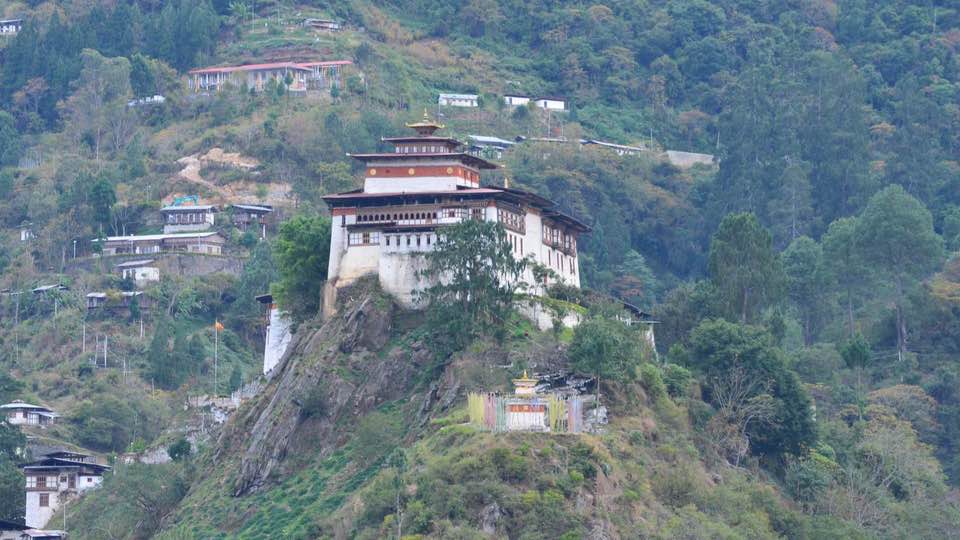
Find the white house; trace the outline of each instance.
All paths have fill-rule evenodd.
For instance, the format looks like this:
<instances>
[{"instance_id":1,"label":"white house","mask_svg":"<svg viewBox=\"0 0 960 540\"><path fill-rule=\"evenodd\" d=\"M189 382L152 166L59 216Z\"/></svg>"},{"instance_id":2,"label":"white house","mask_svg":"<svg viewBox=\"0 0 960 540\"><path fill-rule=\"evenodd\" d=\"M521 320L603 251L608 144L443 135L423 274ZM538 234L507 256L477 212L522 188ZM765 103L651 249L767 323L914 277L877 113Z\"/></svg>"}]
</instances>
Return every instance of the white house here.
<instances>
[{"instance_id":1,"label":"white house","mask_svg":"<svg viewBox=\"0 0 960 540\"><path fill-rule=\"evenodd\" d=\"M440 106L463 107L478 107L479 103L479 96L474 94L464 94L440 93L438 99L438 103Z\"/></svg>"},{"instance_id":2,"label":"white house","mask_svg":"<svg viewBox=\"0 0 960 540\"><path fill-rule=\"evenodd\" d=\"M60 506L64 503L90 489L98 487L103 482L103 473L110 470L109 466L99 464L93 456L72 452L55 452L40 459L20 466L26 478L25 488L26 492L26 525L35 528L44 527Z\"/></svg>"},{"instance_id":3,"label":"white house","mask_svg":"<svg viewBox=\"0 0 960 540\"><path fill-rule=\"evenodd\" d=\"M256 297L256 300L265 306L267 322L266 326L263 371L263 375L270 376L282 358L292 338L291 321L274 303L272 295L265 294Z\"/></svg>"},{"instance_id":4,"label":"white house","mask_svg":"<svg viewBox=\"0 0 960 540\"><path fill-rule=\"evenodd\" d=\"M551 111L566 111L566 99L555 97L542 97L535 100L535 105L540 108Z\"/></svg>"},{"instance_id":5,"label":"white house","mask_svg":"<svg viewBox=\"0 0 960 540\"><path fill-rule=\"evenodd\" d=\"M14 36L21 30L23 23L23 19L6 19L4 20L0 20L0 36Z\"/></svg>"},{"instance_id":6,"label":"white house","mask_svg":"<svg viewBox=\"0 0 960 540\"><path fill-rule=\"evenodd\" d=\"M468 135L469 143L468 152L479 157L487 157L497 159L501 159L504 151L507 150L516 144L515 142L491 136Z\"/></svg>"},{"instance_id":7,"label":"white house","mask_svg":"<svg viewBox=\"0 0 960 540\"><path fill-rule=\"evenodd\" d=\"M470 219L498 222L503 226L516 258L529 257L554 271L559 281L579 288L580 278L576 237L590 229L579 221L559 211L554 203L535 194L505 187L480 187L480 171L498 168L495 164L460 150L461 143L454 139L433 135L442 126L426 119L422 122L407 125L417 131L417 135L384 139L395 146L394 152L352 155L365 164L366 176L362 190L324 196L333 216L327 283L325 287L324 310L327 315L333 313L337 288L347 285L366 275L377 275L382 288L406 307L417 307L415 292L427 285L419 275L424 263L422 254L432 249L444 227ZM531 268L520 279L531 286L536 283Z\"/></svg>"},{"instance_id":8,"label":"white house","mask_svg":"<svg viewBox=\"0 0 960 540\"><path fill-rule=\"evenodd\" d=\"M589 146L593 145L598 147L612 150L621 156L626 155L638 155L646 149L641 146L635 146L625 145L590 139L583 139L579 142L585 146Z\"/></svg>"},{"instance_id":9,"label":"white house","mask_svg":"<svg viewBox=\"0 0 960 540\"><path fill-rule=\"evenodd\" d=\"M0 414L2 414L8 424L15 425L24 425L44 427L54 423L58 415L49 408L30 404L17 400L8 404L0 405Z\"/></svg>"},{"instance_id":10,"label":"white house","mask_svg":"<svg viewBox=\"0 0 960 540\"><path fill-rule=\"evenodd\" d=\"M153 259L140 260L129 261L118 264L115 267L119 272L122 279L131 279L139 285L148 282L160 281L160 272Z\"/></svg>"},{"instance_id":11,"label":"white house","mask_svg":"<svg viewBox=\"0 0 960 540\"><path fill-rule=\"evenodd\" d=\"M30 528L23 531L18 540L61 540L67 538L67 534L65 531L55 530L46 530Z\"/></svg>"},{"instance_id":12,"label":"white house","mask_svg":"<svg viewBox=\"0 0 960 540\"><path fill-rule=\"evenodd\" d=\"M160 209L164 224L163 233L167 234L203 231L213 227L215 220L215 215L218 211L217 207L210 205L170 205Z\"/></svg>"},{"instance_id":13,"label":"white house","mask_svg":"<svg viewBox=\"0 0 960 540\"><path fill-rule=\"evenodd\" d=\"M504 103L509 106L524 106L528 104L531 100L531 98L527 96L513 95L508 95L503 96Z\"/></svg>"}]
</instances>

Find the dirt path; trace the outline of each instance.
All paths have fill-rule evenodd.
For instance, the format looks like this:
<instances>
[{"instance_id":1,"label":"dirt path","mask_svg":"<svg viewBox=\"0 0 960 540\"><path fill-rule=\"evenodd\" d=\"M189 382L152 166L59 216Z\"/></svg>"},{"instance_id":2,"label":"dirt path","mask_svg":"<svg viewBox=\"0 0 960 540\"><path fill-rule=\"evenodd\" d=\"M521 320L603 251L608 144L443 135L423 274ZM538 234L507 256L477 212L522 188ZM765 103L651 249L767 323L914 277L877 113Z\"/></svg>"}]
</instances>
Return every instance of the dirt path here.
<instances>
[{"instance_id":1,"label":"dirt path","mask_svg":"<svg viewBox=\"0 0 960 540\"><path fill-rule=\"evenodd\" d=\"M291 185L284 183L259 183L244 181L235 182L224 185L218 185L204 178L201 174L202 168L206 165L219 165L253 172L260 164L256 159L236 153L228 153L219 148L214 148L205 154L196 154L184 157L176 161L184 167L178 174L178 178L203 186L212 193L217 200L210 202L217 202L222 204L259 202L276 206L290 205ZM266 197L261 199L258 195L258 190L262 190L261 186L267 187Z\"/></svg>"}]
</instances>

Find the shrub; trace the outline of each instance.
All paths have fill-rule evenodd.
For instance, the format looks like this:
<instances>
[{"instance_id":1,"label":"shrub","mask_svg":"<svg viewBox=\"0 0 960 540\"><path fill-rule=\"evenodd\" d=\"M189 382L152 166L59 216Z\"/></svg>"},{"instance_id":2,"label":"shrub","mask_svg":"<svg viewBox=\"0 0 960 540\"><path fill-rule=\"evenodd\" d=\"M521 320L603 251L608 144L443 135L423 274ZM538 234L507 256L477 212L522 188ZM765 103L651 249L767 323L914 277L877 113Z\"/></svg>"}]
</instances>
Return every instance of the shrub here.
<instances>
[{"instance_id":1,"label":"shrub","mask_svg":"<svg viewBox=\"0 0 960 540\"><path fill-rule=\"evenodd\" d=\"M660 399L667 394L667 387L664 382L661 370L656 366L649 363L644 363L640 369L641 383L647 391L649 396L655 401Z\"/></svg>"},{"instance_id":2,"label":"shrub","mask_svg":"<svg viewBox=\"0 0 960 540\"><path fill-rule=\"evenodd\" d=\"M692 379L692 375L690 371L679 365L673 363L664 365L664 374L663 381L666 385L666 389L670 396L675 397L679 397L684 395Z\"/></svg>"},{"instance_id":3,"label":"shrub","mask_svg":"<svg viewBox=\"0 0 960 540\"><path fill-rule=\"evenodd\" d=\"M167 452L171 459L175 461L181 461L189 457L192 451L190 442L185 438L181 438L168 447Z\"/></svg>"}]
</instances>

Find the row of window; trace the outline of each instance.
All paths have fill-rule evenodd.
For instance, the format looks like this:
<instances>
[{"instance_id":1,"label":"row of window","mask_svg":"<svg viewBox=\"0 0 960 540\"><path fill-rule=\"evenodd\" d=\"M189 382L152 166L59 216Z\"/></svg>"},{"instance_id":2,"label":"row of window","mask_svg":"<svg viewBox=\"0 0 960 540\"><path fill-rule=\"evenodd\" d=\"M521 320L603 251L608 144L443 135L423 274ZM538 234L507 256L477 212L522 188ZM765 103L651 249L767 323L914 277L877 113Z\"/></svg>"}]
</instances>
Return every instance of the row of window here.
<instances>
[{"instance_id":1,"label":"row of window","mask_svg":"<svg viewBox=\"0 0 960 540\"><path fill-rule=\"evenodd\" d=\"M520 233L525 233L525 220L523 215L503 208L498 207L497 212L499 222L503 224L507 228Z\"/></svg>"},{"instance_id":2,"label":"row of window","mask_svg":"<svg viewBox=\"0 0 960 540\"><path fill-rule=\"evenodd\" d=\"M483 208L478 207L470 208L464 208L449 208L443 209L439 212L435 211L392 213L360 214L356 219L357 223L377 223L395 221L428 220L436 220L440 217L465 219L469 218L479 220L483 220ZM346 225L346 217L341 215L341 225Z\"/></svg>"},{"instance_id":3,"label":"row of window","mask_svg":"<svg viewBox=\"0 0 960 540\"><path fill-rule=\"evenodd\" d=\"M395 149L395 153L436 153L447 152L446 146L430 145L419 146L415 145L398 145Z\"/></svg>"},{"instance_id":4,"label":"row of window","mask_svg":"<svg viewBox=\"0 0 960 540\"><path fill-rule=\"evenodd\" d=\"M352 246L375 245L379 245L380 241L380 233L375 231L371 232L350 233L348 236L348 245Z\"/></svg>"},{"instance_id":5,"label":"row of window","mask_svg":"<svg viewBox=\"0 0 960 540\"><path fill-rule=\"evenodd\" d=\"M171 213L167 215L167 224L185 224L204 223L207 215L203 213Z\"/></svg>"},{"instance_id":6,"label":"row of window","mask_svg":"<svg viewBox=\"0 0 960 540\"><path fill-rule=\"evenodd\" d=\"M554 247L561 248L571 254L576 248L574 236L559 229L545 225L543 225L542 241L545 243Z\"/></svg>"},{"instance_id":7,"label":"row of window","mask_svg":"<svg viewBox=\"0 0 960 540\"><path fill-rule=\"evenodd\" d=\"M576 259L572 257L565 256L560 253L556 253L552 250L548 250L548 267L556 269L561 273L569 272L572 275L576 275L577 270Z\"/></svg>"},{"instance_id":8,"label":"row of window","mask_svg":"<svg viewBox=\"0 0 960 540\"><path fill-rule=\"evenodd\" d=\"M395 246L399 247L406 246L415 247L432 246L435 242L435 238L433 234L411 234L406 235L389 235L385 236L385 246Z\"/></svg>"}]
</instances>

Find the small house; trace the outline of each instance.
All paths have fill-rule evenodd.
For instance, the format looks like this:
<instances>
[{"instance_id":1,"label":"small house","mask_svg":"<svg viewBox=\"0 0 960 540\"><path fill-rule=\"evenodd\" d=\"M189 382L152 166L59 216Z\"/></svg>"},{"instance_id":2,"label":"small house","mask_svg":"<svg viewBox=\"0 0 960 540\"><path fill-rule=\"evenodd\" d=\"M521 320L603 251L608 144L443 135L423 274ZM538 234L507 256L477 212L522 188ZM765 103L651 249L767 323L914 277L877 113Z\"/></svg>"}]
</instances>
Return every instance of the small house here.
<instances>
[{"instance_id":1,"label":"small house","mask_svg":"<svg viewBox=\"0 0 960 540\"><path fill-rule=\"evenodd\" d=\"M633 146L625 145L590 139L585 139L580 141L583 146L594 146L611 150L621 156L626 155L638 155L646 149L641 146Z\"/></svg>"},{"instance_id":2,"label":"small house","mask_svg":"<svg viewBox=\"0 0 960 540\"><path fill-rule=\"evenodd\" d=\"M28 528L24 523L6 520L0 520L0 540L21 540L22 535Z\"/></svg>"},{"instance_id":3,"label":"small house","mask_svg":"<svg viewBox=\"0 0 960 540\"><path fill-rule=\"evenodd\" d=\"M242 231L254 230L258 235L260 239L265 239L267 235L267 229L268 225L272 226L275 221L273 215L274 210L272 206L256 204L235 204L231 206L231 217L233 225Z\"/></svg>"},{"instance_id":4,"label":"small house","mask_svg":"<svg viewBox=\"0 0 960 540\"><path fill-rule=\"evenodd\" d=\"M711 166L715 164L715 157L710 154L697 153L671 150L667 150L663 157L671 164L682 169L688 169L698 165Z\"/></svg>"},{"instance_id":5,"label":"small house","mask_svg":"<svg viewBox=\"0 0 960 540\"><path fill-rule=\"evenodd\" d=\"M195 232L190 233L108 237L104 239L94 239L93 242L101 246L103 256L130 254L153 254L165 252L178 252L217 255L221 255L226 241L223 236L216 232Z\"/></svg>"},{"instance_id":6,"label":"small house","mask_svg":"<svg viewBox=\"0 0 960 540\"><path fill-rule=\"evenodd\" d=\"M23 23L23 19L18 18L16 19L8 19L0 20L0 36L15 36L22 29Z\"/></svg>"},{"instance_id":7,"label":"small house","mask_svg":"<svg viewBox=\"0 0 960 540\"><path fill-rule=\"evenodd\" d=\"M150 298L144 295L142 291L112 291L110 292L91 292L86 295L86 306L88 310L95 310L102 309L109 310L130 309L135 299L140 309L148 309L152 306L152 302Z\"/></svg>"},{"instance_id":8,"label":"small house","mask_svg":"<svg viewBox=\"0 0 960 540\"><path fill-rule=\"evenodd\" d=\"M47 285L41 285L32 289L32 294L43 295L51 292L58 291L66 291L70 288L62 284L49 284Z\"/></svg>"},{"instance_id":9,"label":"small house","mask_svg":"<svg viewBox=\"0 0 960 540\"><path fill-rule=\"evenodd\" d=\"M215 214L219 210L213 205L171 205L161 208L160 212L163 217L164 225L163 232L167 234L183 232L193 232L206 230L212 227L215 221Z\"/></svg>"},{"instance_id":10,"label":"small house","mask_svg":"<svg viewBox=\"0 0 960 540\"><path fill-rule=\"evenodd\" d=\"M17 400L7 404L0 405L0 413L7 423L13 425L23 425L45 427L54 423L58 415L49 408L30 404Z\"/></svg>"},{"instance_id":11,"label":"small house","mask_svg":"<svg viewBox=\"0 0 960 540\"><path fill-rule=\"evenodd\" d=\"M26 503L26 525L30 527L44 527L60 506L84 491L98 487L103 482L103 473L110 470L109 466L99 464L93 456L71 452L59 452L45 456L38 460L21 465L25 477ZM47 538L42 535L34 538Z\"/></svg>"},{"instance_id":12,"label":"small house","mask_svg":"<svg viewBox=\"0 0 960 540\"><path fill-rule=\"evenodd\" d=\"M537 107L550 111L566 111L566 100L558 97L542 97L536 99L534 102Z\"/></svg>"},{"instance_id":13,"label":"small house","mask_svg":"<svg viewBox=\"0 0 960 540\"><path fill-rule=\"evenodd\" d=\"M128 261L115 265L122 279L128 279L132 280L139 285L148 282L160 281L160 272L153 259Z\"/></svg>"},{"instance_id":14,"label":"small house","mask_svg":"<svg viewBox=\"0 0 960 540\"><path fill-rule=\"evenodd\" d=\"M161 95L152 95L154 96L144 97L128 101L127 106L132 108L137 107L153 105L158 105L162 104L166 102L166 98Z\"/></svg>"},{"instance_id":15,"label":"small house","mask_svg":"<svg viewBox=\"0 0 960 540\"><path fill-rule=\"evenodd\" d=\"M482 158L501 159L504 151L510 148L516 144L515 142L491 136L469 135L468 137L469 141L468 152Z\"/></svg>"},{"instance_id":16,"label":"small house","mask_svg":"<svg viewBox=\"0 0 960 540\"><path fill-rule=\"evenodd\" d=\"M340 31L342 28L340 23L334 20L313 18L308 18L303 21L303 26L309 27L318 30L329 31L333 32Z\"/></svg>"},{"instance_id":17,"label":"small house","mask_svg":"<svg viewBox=\"0 0 960 540\"><path fill-rule=\"evenodd\" d=\"M479 96L474 94L439 93L438 102L439 106L460 107L479 107Z\"/></svg>"},{"instance_id":18,"label":"small house","mask_svg":"<svg viewBox=\"0 0 960 540\"><path fill-rule=\"evenodd\" d=\"M508 94L503 96L504 103L509 106L524 106L528 105L531 100L529 96L513 95Z\"/></svg>"}]
</instances>

